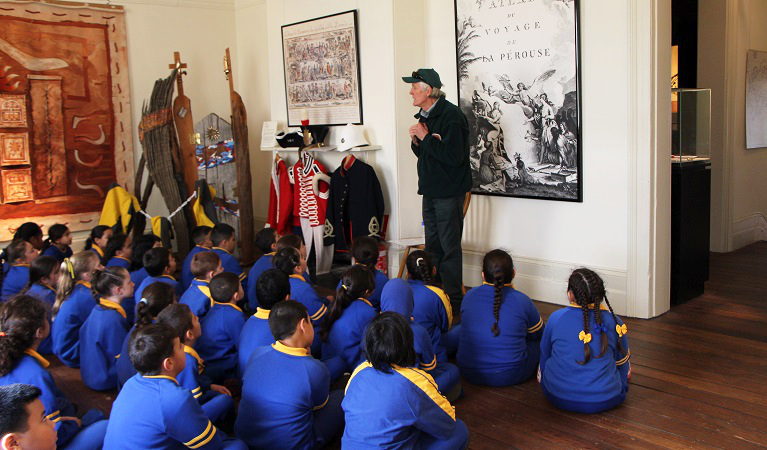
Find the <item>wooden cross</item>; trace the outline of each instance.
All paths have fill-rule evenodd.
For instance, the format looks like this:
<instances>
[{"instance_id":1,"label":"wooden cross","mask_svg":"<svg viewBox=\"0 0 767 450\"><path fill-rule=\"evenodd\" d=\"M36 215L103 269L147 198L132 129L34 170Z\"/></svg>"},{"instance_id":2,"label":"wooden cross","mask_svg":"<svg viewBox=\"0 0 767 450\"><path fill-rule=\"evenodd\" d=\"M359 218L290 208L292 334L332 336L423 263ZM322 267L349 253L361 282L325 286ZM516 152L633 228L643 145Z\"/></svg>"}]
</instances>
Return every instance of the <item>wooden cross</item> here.
<instances>
[{"instance_id":1,"label":"wooden cross","mask_svg":"<svg viewBox=\"0 0 767 450\"><path fill-rule=\"evenodd\" d=\"M178 96L184 96L183 87L182 75L186 75L186 71L182 70L188 68L187 64L182 62L180 56L180 52L174 52L174 63L169 64L169 69L178 69L177 77L178 89Z\"/></svg>"}]
</instances>

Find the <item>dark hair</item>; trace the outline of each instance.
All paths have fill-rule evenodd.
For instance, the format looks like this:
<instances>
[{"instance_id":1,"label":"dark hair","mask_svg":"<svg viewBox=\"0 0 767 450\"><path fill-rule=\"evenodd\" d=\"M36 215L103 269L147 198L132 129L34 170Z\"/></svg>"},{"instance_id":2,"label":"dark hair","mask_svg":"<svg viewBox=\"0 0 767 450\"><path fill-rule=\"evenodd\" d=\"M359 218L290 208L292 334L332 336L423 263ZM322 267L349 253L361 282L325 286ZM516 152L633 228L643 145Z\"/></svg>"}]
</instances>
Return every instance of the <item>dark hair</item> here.
<instances>
[{"instance_id":1,"label":"dark hair","mask_svg":"<svg viewBox=\"0 0 767 450\"><path fill-rule=\"evenodd\" d=\"M214 246L218 246L222 241L230 239L231 237L235 235L235 229L230 225L223 223L219 223L214 226L211 232L211 241Z\"/></svg>"},{"instance_id":2,"label":"dark hair","mask_svg":"<svg viewBox=\"0 0 767 450\"><path fill-rule=\"evenodd\" d=\"M276 243L276 251L280 252L279 251L285 248L294 248L299 251L301 246L304 242L302 237L298 235L294 234L286 234L279 239Z\"/></svg>"},{"instance_id":3,"label":"dark hair","mask_svg":"<svg viewBox=\"0 0 767 450\"><path fill-rule=\"evenodd\" d=\"M271 247L276 241L276 231L272 228L264 228L257 233L255 237L255 245L260 249L262 253L266 254L271 252Z\"/></svg>"},{"instance_id":4,"label":"dark hair","mask_svg":"<svg viewBox=\"0 0 767 450\"><path fill-rule=\"evenodd\" d=\"M351 252L355 260L358 264L362 264L373 270L377 262L379 255L379 244L375 239L367 236L362 236L355 239L352 245Z\"/></svg>"},{"instance_id":5,"label":"dark hair","mask_svg":"<svg viewBox=\"0 0 767 450\"><path fill-rule=\"evenodd\" d=\"M191 233L191 238L194 244L197 245L201 244L206 241L207 236L211 233L212 229L211 227L203 225L194 228Z\"/></svg>"},{"instance_id":6,"label":"dark hair","mask_svg":"<svg viewBox=\"0 0 767 450\"><path fill-rule=\"evenodd\" d=\"M277 303L271 310L268 321L270 330L275 340L277 341L288 338L294 334L299 323L303 319L310 323L310 318L307 310L305 306L299 302L294 300L288 300Z\"/></svg>"},{"instance_id":7,"label":"dark hair","mask_svg":"<svg viewBox=\"0 0 767 450\"><path fill-rule=\"evenodd\" d=\"M422 281L428 284L435 285L434 281L432 277L433 269L433 264L428 254L422 250L417 250L410 253L406 261L406 265L409 277L412 279Z\"/></svg>"},{"instance_id":8,"label":"dark hair","mask_svg":"<svg viewBox=\"0 0 767 450\"><path fill-rule=\"evenodd\" d=\"M259 305L265 309L270 310L279 302L285 300L287 296L291 293L289 280L289 276L279 269L268 269L261 274L256 282L256 295Z\"/></svg>"},{"instance_id":9,"label":"dark hair","mask_svg":"<svg viewBox=\"0 0 767 450\"><path fill-rule=\"evenodd\" d=\"M484 256L482 270L486 282L494 285L494 300L493 307L494 323L491 328L493 335L498 337L499 333L498 320L499 322L499 313L503 300L502 292L504 285L512 282L514 275L514 267L512 257L506 252L500 249L496 249L489 252Z\"/></svg>"},{"instance_id":10,"label":"dark hair","mask_svg":"<svg viewBox=\"0 0 767 450\"><path fill-rule=\"evenodd\" d=\"M172 357L174 353L174 338L177 338L175 330L163 324L151 324L133 332L130 338L128 352L130 361L136 370L143 375L156 375L161 372L163 361L167 358Z\"/></svg>"},{"instance_id":11,"label":"dark hair","mask_svg":"<svg viewBox=\"0 0 767 450\"><path fill-rule=\"evenodd\" d=\"M171 255L170 250L163 247L150 248L144 255L143 264L149 276L156 277L162 275L165 269L169 267Z\"/></svg>"},{"instance_id":12,"label":"dark hair","mask_svg":"<svg viewBox=\"0 0 767 450\"><path fill-rule=\"evenodd\" d=\"M48 310L42 301L34 297L26 295L16 295L0 307L0 330L6 335L0 338L0 376L4 376L12 371L21 357L25 354L25 350L34 344L37 330L44 327L48 317Z\"/></svg>"},{"instance_id":13,"label":"dark hair","mask_svg":"<svg viewBox=\"0 0 767 450\"><path fill-rule=\"evenodd\" d=\"M55 244L55 242L62 238L69 230L67 226L63 224L53 224L48 229L48 236L43 243L43 246L40 252L44 252L46 249Z\"/></svg>"},{"instance_id":14,"label":"dark hair","mask_svg":"<svg viewBox=\"0 0 767 450\"><path fill-rule=\"evenodd\" d=\"M129 237L129 235L123 234L114 234L108 241L105 250L104 260L108 261L116 256L117 251L121 251Z\"/></svg>"},{"instance_id":15,"label":"dark hair","mask_svg":"<svg viewBox=\"0 0 767 450\"><path fill-rule=\"evenodd\" d=\"M343 275L341 279L342 285L337 289L335 300L331 304L321 332L321 339L326 342L334 323L341 317L343 313L351 304L355 300L364 296L368 291L372 291L375 287L375 280L372 271L363 265L355 265L348 269Z\"/></svg>"},{"instance_id":16,"label":"dark hair","mask_svg":"<svg viewBox=\"0 0 767 450\"><path fill-rule=\"evenodd\" d=\"M23 257L26 249L26 244L28 244L28 241L18 238L14 238L11 242L6 249L7 262L12 265L16 263L16 261Z\"/></svg>"},{"instance_id":17,"label":"dark hair","mask_svg":"<svg viewBox=\"0 0 767 450\"><path fill-rule=\"evenodd\" d=\"M600 276L590 269L584 268L579 268L574 271L569 278L567 290L573 293L575 301L581 308L584 324L584 333L589 334L589 311L591 306L597 328L600 328L600 353L597 358L603 356L607 349L608 345L607 331L603 325L600 309L602 300L605 301L616 323L619 323L607 298L604 283ZM584 361L576 361L582 365L588 363L591 358L591 352L588 343L584 342ZM619 350L624 356L628 352L623 348L619 337L617 343Z\"/></svg>"},{"instance_id":18,"label":"dark hair","mask_svg":"<svg viewBox=\"0 0 767 450\"><path fill-rule=\"evenodd\" d=\"M168 306L157 315L157 323L165 325L172 328L182 343L184 342L186 333L194 327L193 313L188 305L176 303Z\"/></svg>"},{"instance_id":19,"label":"dark hair","mask_svg":"<svg viewBox=\"0 0 767 450\"><path fill-rule=\"evenodd\" d=\"M60 264L56 258L48 256L39 256L30 264L29 273L29 281L26 289L28 290L33 284L37 283L44 278L49 276L56 268L59 268ZM55 289L57 286L50 286Z\"/></svg>"},{"instance_id":20,"label":"dark hair","mask_svg":"<svg viewBox=\"0 0 767 450\"><path fill-rule=\"evenodd\" d=\"M190 264L190 269L193 276L198 277L202 277L209 272L216 270L221 262L220 256L216 253L211 251L198 252L194 255Z\"/></svg>"},{"instance_id":21,"label":"dark hair","mask_svg":"<svg viewBox=\"0 0 767 450\"><path fill-rule=\"evenodd\" d=\"M213 300L223 303L228 303L234 294L238 292L240 284L239 276L229 272L222 272L211 279L209 283L209 287Z\"/></svg>"},{"instance_id":22,"label":"dark hair","mask_svg":"<svg viewBox=\"0 0 767 450\"><path fill-rule=\"evenodd\" d=\"M167 283L159 281L151 284L142 291L142 297L136 306L136 330L150 324L158 315L162 311L170 305L176 302L176 292L174 287Z\"/></svg>"},{"instance_id":23,"label":"dark hair","mask_svg":"<svg viewBox=\"0 0 767 450\"><path fill-rule=\"evenodd\" d=\"M97 302L99 298L111 296L113 289L122 285L126 278L129 278L129 274L127 270L118 266L112 266L100 271L95 271L91 283L93 292Z\"/></svg>"},{"instance_id":24,"label":"dark hair","mask_svg":"<svg viewBox=\"0 0 767 450\"><path fill-rule=\"evenodd\" d=\"M0 437L4 436L10 433L23 433L29 430L27 424L29 417L27 406L42 395L41 390L36 386L25 384L9 384L11 385L0 386L0 413Z\"/></svg>"},{"instance_id":25,"label":"dark hair","mask_svg":"<svg viewBox=\"0 0 767 450\"><path fill-rule=\"evenodd\" d=\"M377 371L389 373L393 365L404 367L413 367L416 363L416 353L414 347L414 335L409 323L402 315L392 312L383 312L372 320L366 329L363 341L363 351L368 361Z\"/></svg>"},{"instance_id":26,"label":"dark hair","mask_svg":"<svg viewBox=\"0 0 767 450\"><path fill-rule=\"evenodd\" d=\"M101 239L106 231L112 229L108 226L104 225L98 225L92 229L90 235L87 239L85 243L85 250L91 249L94 244L95 239Z\"/></svg>"},{"instance_id":27,"label":"dark hair","mask_svg":"<svg viewBox=\"0 0 767 450\"><path fill-rule=\"evenodd\" d=\"M287 247L277 251L272 260L274 268L278 269L289 275L293 275L295 272L295 267L299 266L301 257L299 250L292 247Z\"/></svg>"},{"instance_id":28,"label":"dark hair","mask_svg":"<svg viewBox=\"0 0 767 450\"><path fill-rule=\"evenodd\" d=\"M14 234L13 239L21 239L27 241L35 237L39 236L42 241L42 236L43 232L40 226L33 222L26 222L19 226Z\"/></svg>"},{"instance_id":29,"label":"dark hair","mask_svg":"<svg viewBox=\"0 0 767 450\"><path fill-rule=\"evenodd\" d=\"M133 241L132 248L131 271L139 270L144 267L143 258L146 252L153 247L156 242L162 242L160 238L153 234L143 234Z\"/></svg>"}]
</instances>

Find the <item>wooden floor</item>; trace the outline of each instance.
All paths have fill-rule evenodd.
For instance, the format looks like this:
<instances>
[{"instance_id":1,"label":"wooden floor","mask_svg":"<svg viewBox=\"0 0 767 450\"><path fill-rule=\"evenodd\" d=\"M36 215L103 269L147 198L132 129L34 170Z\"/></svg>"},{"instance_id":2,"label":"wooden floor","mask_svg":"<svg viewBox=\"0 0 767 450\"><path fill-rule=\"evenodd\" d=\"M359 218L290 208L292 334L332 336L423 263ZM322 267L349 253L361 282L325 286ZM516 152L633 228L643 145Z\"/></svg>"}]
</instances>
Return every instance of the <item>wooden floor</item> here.
<instances>
[{"instance_id":1,"label":"wooden floor","mask_svg":"<svg viewBox=\"0 0 767 450\"><path fill-rule=\"evenodd\" d=\"M548 404L535 380L510 388L487 388L463 384L466 395L455 403L458 417L466 422L471 433L470 448L603 448L696 447L745 448L767 446L767 279L767 242L761 242L729 254L712 254L711 275L704 295L679 306L660 317L650 320L627 319L633 373L626 402L612 411L590 416L560 411ZM84 407L109 408L115 393L95 393L83 387L77 371L53 363L51 369L60 387L70 399ZM546 318L559 307L537 302L540 312Z\"/></svg>"}]
</instances>

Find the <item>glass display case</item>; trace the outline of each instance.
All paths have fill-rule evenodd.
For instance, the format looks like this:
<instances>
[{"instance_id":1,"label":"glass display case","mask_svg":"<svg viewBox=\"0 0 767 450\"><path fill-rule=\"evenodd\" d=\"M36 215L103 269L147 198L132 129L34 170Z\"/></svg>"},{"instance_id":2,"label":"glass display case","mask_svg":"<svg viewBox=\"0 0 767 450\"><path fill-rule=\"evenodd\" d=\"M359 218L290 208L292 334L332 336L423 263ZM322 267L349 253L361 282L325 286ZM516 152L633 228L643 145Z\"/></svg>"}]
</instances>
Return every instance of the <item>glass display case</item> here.
<instances>
[{"instance_id":1,"label":"glass display case","mask_svg":"<svg viewBox=\"0 0 767 450\"><path fill-rule=\"evenodd\" d=\"M710 157L711 136L710 132L711 118L711 89L672 89L672 162L680 163L698 161L709 161Z\"/></svg>"}]
</instances>

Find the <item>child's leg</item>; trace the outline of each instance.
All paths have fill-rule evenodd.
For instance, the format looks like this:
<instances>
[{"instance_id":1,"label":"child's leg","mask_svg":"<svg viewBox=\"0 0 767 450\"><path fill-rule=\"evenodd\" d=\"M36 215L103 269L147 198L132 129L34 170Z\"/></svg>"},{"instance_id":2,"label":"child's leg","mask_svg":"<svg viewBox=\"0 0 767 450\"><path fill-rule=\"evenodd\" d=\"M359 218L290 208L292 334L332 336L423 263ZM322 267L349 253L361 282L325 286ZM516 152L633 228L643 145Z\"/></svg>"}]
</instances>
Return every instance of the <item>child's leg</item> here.
<instances>
[{"instance_id":1,"label":"child's leg","mask_svg":"<svg viewBox=\"0 0 767 450\"><path fill-rule=\"evenodd\" d=\"M441 334L441 344L445 349L448 356L455 355L458 349L459 340L459 336L461 325L459 324L452 327L449 332Z\"/></svg>"},{"instance_id":2,"label":"child's leg","mask_svg":"<svg viewBox=\"0 0 767 450\"><path fill-rule=\"evenodd\" d=\"M97 450L102 448L107 428L108 422L107 420L100 420L88 426L84 426L80 430L67 444L65 448L79 450Z\"/></svg>"},{"instance_id":3,"label":"child's leg","mask_svg":"<svg viewBox=\"0 0 767 450\"><path fill-rule=\"evenodd\" d=\"M321 448L332 440L344 427L344 417L341 405L344 395L342 390L336 390L330 392L328 401L324 407L318 410L313 413L313 427L315 448Z\"/></svg>"},{"instance_id":4,"label":"child's leg","mask_svg":"<svg viewBox=\"0 0 767 450\"><path fill-rule=\"evenodd\" d=\"M460 396L460 375L458 368L454 365L449 363L438 363L434 369L428 372L434 379L441 393L446 396L449 400L454 401L449 397L456 397ZM456 387L459 387L457 394L457 396L451 395Z\"/></svg>"},{"instance_id":5,"label":"child's leg","mask_svg":"<svg viewBox=\"0 0 767 450\"><path fill-rule=\"evenodd\" d=\"M226 418L229 414L234 412L235 406L235 402L230 396L210 390L204 393L199 399L203 412L208 419L215 424Z\"/></svg>"},{"instance_id":6,"label":"child's leg","mask_svg":"<svg viewBox=\"0 0 767 450\"><path fill-rule=\"evenodd\" d=\"M459 419L456 419L456 427L451 435L443 439L439 439L427 434L423 433L416 444L416 448L423 449L444 449L448 450L463 449L467 447L469 439L469 432L467 427L463 421Z\"/></svg>"}]
</instances>

